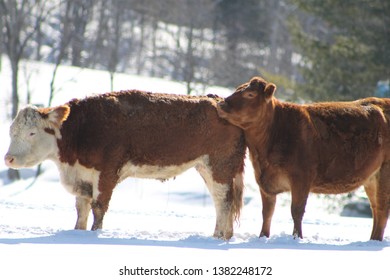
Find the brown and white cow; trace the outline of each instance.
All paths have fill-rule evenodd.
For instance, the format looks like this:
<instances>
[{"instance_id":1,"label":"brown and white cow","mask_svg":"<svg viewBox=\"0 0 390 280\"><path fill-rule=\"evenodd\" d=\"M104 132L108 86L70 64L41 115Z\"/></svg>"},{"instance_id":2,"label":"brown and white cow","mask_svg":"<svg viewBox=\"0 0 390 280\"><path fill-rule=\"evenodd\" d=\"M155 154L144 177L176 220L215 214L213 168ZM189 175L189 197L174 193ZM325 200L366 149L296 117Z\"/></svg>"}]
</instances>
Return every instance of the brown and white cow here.
<instances>
[{"instance_id":1,"label":"brown and white cow","mask_svg":"<svg viewBox=\"0 0 390 280\"><path fill-rule=\"evenodd\" d=\"M216 110L217 98L201 97L167 94L155 94L133 90L99 95L79 100L75 99L62 106L40 109L29 106L20 111L13 122L10 129L11 144L5 158L5 162L8 167L15 168L31 167L47 159L54 161L59 169L61 182L67 190L76 196L77 221L74 229L86 229L89 211L92 209L94 219L92 230L100 229L115 186L127 177L152 178L164 180L175 176L192 167L196 168L205 181L213 199L216 209L216 224L214 236L219 238L230 239L233 233L233 222L238 216L242 205L243 179L243 169L246 146L242 130L219 117Z\"/></svg>"},{"instance_id":2,"label":"brown and white cow","mask_svg":"<svg viewBox=\"0 0 390 280\"><path fill-rule=\"evenodd\" d=\"M333 102L304 105L282 102L274 97L276 86L259 77L254 77L248 82L238 87L234 93L218 104L218 114L243 129L255 172L255 176L260 188L263 205L263 224L260 235L269 237L271 221L274 210L277 193L291 191L292 198L291 211L294 223L293 235L302 238L302 220L309 192L331 194L350 192L363 184L370 201L374 220L371 239L382 241L389 213L390 203L390 99L367 98L351 102Z\"/></svg>"}]
</instances>

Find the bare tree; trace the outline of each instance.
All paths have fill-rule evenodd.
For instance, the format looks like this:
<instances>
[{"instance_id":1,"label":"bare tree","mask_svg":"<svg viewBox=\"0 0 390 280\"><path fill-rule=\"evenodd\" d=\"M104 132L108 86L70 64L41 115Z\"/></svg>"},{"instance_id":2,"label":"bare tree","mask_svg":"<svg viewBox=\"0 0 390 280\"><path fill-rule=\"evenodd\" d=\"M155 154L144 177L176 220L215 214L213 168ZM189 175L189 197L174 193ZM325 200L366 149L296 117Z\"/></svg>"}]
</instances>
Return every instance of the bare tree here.
<instances>
[{"instance_id":1,"label":"bare tree","mask_svg":"<svg viewBox=\"0 0 390 280\"><path fill-rule=\"evenodd\" d=\"M59 10L60 12L60 34L57 38L59 39L55 43L52 51L54 59L54 66L50 83L50 91L48 103L48 106L51 106L54 96L56 91L55 82L59 68L62 63L66 57L66 51L69 46L73 36L72 29L72 18L71 13L73 2L71 1L66 1L65 5L62 5ZM65 6L63 12L62 10L63 6Z\"/></svg>"},{"instance_id":2,"label":"bare tree","mask_svg":"<svg viewBox=\"0 0 390 280\"><path fill-rule=\"evenodd\" d=\"M91 18L94 5L96 1L92 0L66 0L69 2L68 4L71 9L71 13L73 26L73 31L74 35L71 41L72 61L72 66L82 66L82 51L84 50L85 34L87 26Z\"/></svg>"},{"instance_id":3,"label":"bare tree","mask_svg":"<svg viewBox=\"0 0 390 280\"><path fill-rule=\"evenodd\" d=\"M110 6L110 11L111 13L109 17L110 19L110 30L109 34L111 34L108 46L109 50L108 70L110 74L110 85L111 91L113 91L114 85L114 77L119 61L119 53L120 43L122 38L122 34L124 17L125 1L121 0L114 0Z\"/></svg>"},{"instance_id":4,"label":"bare tree","mask_svg":"<svg viewBox=\"0 0 390 280\"><path fill-rule=\"evenodd\" d=\"M10 61L12 73L12 119L17 115L19 103L18 84L19 62L23 57L25 49L29 41L38 29L39 25L48 17L53 10L55 6L48 6L47 1L33 0L35 1L19 0L0 0L0 14L3 27L3 42L5 46L5 51Z\"/></svg>"},{"instance_id":5,"label":"bare tree","mask_svg":"<svg viewBox=\"0 0 390 280\"><path fill-rule=\"evenodd\" d=\"M3 37L3 31L2 33L3 27L3 20L1 19L2 15L0 12L0 73L2 69L2 56L4 51L3 48L4 43L3 40L4 40Z\"/></svg>"},{"instance_id":6,"label":"bare tree","mask_svg":"<svg viewBox=\"0 0 390 280\"><path fill-rule=\"evenodd\" d=\"M141 14L140 17L139 28L140 26L140 35L139 44L137 49L136 62L136 71L137 75L140 75L142 72L144 68L145 64L143 59L142 58L145 47L145 34L146 16L143 14Z\"/></svg>"},{"instance_id":7,"label":"bare tree","mask_svg":"<svg viewBox=\"0 0 390 280\"><path fill-rule=\"evenodd\" d=\"M5 51L10 61L12 73L12 118L14 118L18 111L19 102L18 83L19 65L20 61L23 57L26 46L38 29L40 25L50 14L54 8L54 5L48 6L47 1L33 0L0 0L0 18L4 27L2 36L5 47ZM19 172L10 170L8 174L11 179L20 179Z\"/></svg>"},{"instance_id":8,"label":"bare tree","mask_svg":"<svg viewBox=\"0 0 390 280\"><path fill-rule=\"evenodd\" d=\"M106 57L106 43L109 32L108 29L108 23L110 19L109 12L111 1L104 0L100 0L95 4L96 12L93 14L98 18L92 19L97 21L97 27L93 41L92 46L89 51L88 58L88 66L92 68L100 68L103 64L102 57Z\"/></svg>"}]
</instances>

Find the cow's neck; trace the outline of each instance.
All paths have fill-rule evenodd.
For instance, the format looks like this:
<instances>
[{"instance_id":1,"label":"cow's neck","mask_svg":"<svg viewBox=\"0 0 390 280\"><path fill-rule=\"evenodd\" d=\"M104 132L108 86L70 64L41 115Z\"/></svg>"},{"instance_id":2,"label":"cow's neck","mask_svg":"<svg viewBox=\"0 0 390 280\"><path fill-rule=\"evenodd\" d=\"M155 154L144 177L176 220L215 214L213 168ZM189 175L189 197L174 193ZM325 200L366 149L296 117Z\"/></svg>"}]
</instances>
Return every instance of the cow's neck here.
<instances>
[{"instance_id":1,"label":"cow's neck","mask_svg":"<svg viewBox=\"0 0 390 280\"><path fill-rule=\"evenodd\" d=\"M260 140L256 141L252 141L254 140L250 134L246 132L245 135L246 140L247 138L247 144L250 154L252 162L257 162L261 165L258 167L264 167L262 166L267 165L267 149L264 147L267 147L269 142L269 137L267 137L257 138Z\"/></svg>"},{"instance_id":2,"label":"cow's neck","mask_svg":"<svg viewBox=\"0 0 390 280\"><path fill-rule=\"evenodd\" d=\"M281 102L274 98L273 98L266 109L262 115L258 117L258 122L253 126L245 130L245 136L247 140L247 145L249 149L251 158L254 165L255 171L256 169L261 173L269 164L268 160L269 150L271 148L273 140L271 138L274 134L273 130L274 130L275 113L278 111L277 108L283 105ZM259 174L256 175L260 176Z\"/></svg>"},{"instance_id":3,"label":"cow's neck","mask_svg":"<svg viewBox=\"0 0 390 280\"><path fill-rule=\"evenodd\" d=\"M258 122L253 122L253 124L245 130L245 136L247 140L247 147L256 154L254 154L259 160L263 160L267 154L267 149L269 146L270 141L270 137L272 133L274 118L275 109L279 104L279 100L274 99L266 106L262 112L257 118Z\"/></svg>"}]
</instances>

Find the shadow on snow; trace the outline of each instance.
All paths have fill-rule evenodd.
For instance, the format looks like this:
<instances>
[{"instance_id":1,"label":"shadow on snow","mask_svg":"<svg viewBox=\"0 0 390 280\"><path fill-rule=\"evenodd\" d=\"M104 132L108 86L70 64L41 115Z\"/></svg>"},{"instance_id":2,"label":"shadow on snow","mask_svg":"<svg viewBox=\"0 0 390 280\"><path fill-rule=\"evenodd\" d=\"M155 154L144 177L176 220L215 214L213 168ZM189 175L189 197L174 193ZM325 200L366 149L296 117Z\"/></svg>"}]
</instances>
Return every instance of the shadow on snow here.
<instances>
[{"instance_id":1,"label":"shadow on snow","mask_svg":"<svg viewBox=\"0 0 390 280\"><path fill-rule=\"evenodd\" d=\"M380 251L387 247L390 247L390 241L387 237L383 242L375 241L353 242L351 243L338 245L332 244L308 242L304 240L294 240L291 235L283 234L279 236L272 236L269 239L253 236L242 238L239 236L234 238L230 241L224 241L196 234L191 234L181 239L175 240L164 240L134 237L129 236L128 238L107 236L105 231L63 230L65 231L59 231L51 235L39 237L17 238L0 238L0 244L16 245L17 244L64 244L97 245L145 246L186 248L212 250L258 249L280 249L303 250L338 251Z\"/></svg>"}]
</instances>

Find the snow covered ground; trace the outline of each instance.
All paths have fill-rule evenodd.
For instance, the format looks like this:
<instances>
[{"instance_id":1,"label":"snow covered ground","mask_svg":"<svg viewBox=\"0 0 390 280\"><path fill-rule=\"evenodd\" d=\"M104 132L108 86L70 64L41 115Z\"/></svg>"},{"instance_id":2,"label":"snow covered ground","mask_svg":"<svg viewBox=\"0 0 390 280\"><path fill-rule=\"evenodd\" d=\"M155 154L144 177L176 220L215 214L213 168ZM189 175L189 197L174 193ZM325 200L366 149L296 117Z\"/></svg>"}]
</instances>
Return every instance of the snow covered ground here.
<instances>
[{"instance_id":1,"label":"snow covered ground","mask_svg":"<svg viewBox=\"0 0 390 280\"><path fill-rule=\"evenodd\" d=\"M257 237L262 223L260 198L249 161L246 170L245 204L239 225L236 225L234 237L228 242L211 238L215 221L214 208L203 181L195 170L190 170L176 178L163 183L154 180L136 179L127 179L116 188L108 212L105 217L103 230L97 232L72 230L76 219L73 197L61 187L56 167L50 162L45 162L42 167L44 172L33 185L35 169L22 170L23 179L17 182L8 182L7 169L1 159L0 164L0 279L215 279L324 279L333 278L361 279L379 276L386 280L390 272L388 265L390 257L390 228L386 229L384 242L369 241L372 219L339 217L338 213L329 214L324 209L323 202L314 196L310 196L303 223L304 240L294 240L291 235L293 225L289 209L289 194L284 194L279 197L269 239ZM53 104L59 104L75 97L81 97L87 94L107 92L109 88L109 78L108 73L64 67L60 72L58 85L62 88L55 98ZM117 75L116 90L136 88L160 92L185 93L184 85L158 79L121 75ZM37 70L29 83L33 103L47 103L51 66L36 63L27 65ZM9 97L9 72L6 61L3 61L3 68L0 74L0 107L6 108ZM8 147L8 130L10 121L6 119L5 109L0 110L0 154L4 156ZM136 272L140 274L163 273L191 273L204 275L148 276L122 275ZM215 88L206 92L227 95L228 90Z\"/></svg>"}]
</instances>

